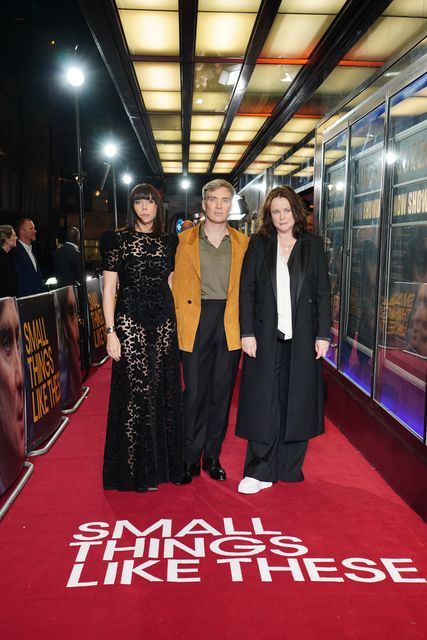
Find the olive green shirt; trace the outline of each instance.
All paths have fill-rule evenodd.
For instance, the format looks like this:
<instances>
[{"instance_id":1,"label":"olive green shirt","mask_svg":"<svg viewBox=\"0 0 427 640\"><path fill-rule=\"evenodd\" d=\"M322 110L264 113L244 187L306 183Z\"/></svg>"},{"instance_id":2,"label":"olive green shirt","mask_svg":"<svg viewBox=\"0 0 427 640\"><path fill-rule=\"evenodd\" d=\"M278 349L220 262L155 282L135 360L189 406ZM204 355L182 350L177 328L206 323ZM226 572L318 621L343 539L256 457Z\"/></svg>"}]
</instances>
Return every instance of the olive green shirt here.
<instances>
[{"instance_id":1,"label":"olive green shirt","mask_svg":"<svg viewBox=\"0 0 427 640\"><path fill-rule=\"evenodd\" d=\"M202 300L223 300L227 299L231 261L231 240L229 234L225 235L217 249L209 240L205 231L203 222L200 226L199 241L200 264L201 276L201 296Z\"/></svg>"}]
</instances>

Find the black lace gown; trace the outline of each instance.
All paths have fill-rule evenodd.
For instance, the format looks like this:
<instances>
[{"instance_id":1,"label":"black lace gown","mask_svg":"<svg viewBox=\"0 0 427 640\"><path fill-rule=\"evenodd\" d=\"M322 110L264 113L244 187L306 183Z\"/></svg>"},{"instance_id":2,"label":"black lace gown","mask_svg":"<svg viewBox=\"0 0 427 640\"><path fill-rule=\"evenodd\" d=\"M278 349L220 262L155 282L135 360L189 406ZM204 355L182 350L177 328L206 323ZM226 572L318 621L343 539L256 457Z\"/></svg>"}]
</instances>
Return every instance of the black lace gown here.
<instances>
[{"instance_id":1,"label":"black lace gown","mask_svg":"<svg viewBox=\"0 0 427 640\"><path fill-rule=\"evenodd\" d=\"M156 237L148 233L126 230L105 233L101 241L104 270L118 272L119 284L115 322L117 334L121 344L121 357L119 362L113 362L103 473L104 489L145 491L165 482L180 480L183 470L183 418L181 380L175 313L173 299L168 283L168 277L173 268L177 238L164 233Z\"/></svg>"}]
</instances>

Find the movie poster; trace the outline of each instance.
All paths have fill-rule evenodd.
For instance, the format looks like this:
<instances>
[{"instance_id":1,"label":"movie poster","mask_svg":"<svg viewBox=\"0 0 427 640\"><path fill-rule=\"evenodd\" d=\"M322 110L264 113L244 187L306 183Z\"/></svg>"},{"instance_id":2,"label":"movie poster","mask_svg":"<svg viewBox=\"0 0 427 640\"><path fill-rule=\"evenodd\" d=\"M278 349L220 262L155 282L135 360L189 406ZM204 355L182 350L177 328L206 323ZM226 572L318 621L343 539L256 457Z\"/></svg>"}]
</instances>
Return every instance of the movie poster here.
<instances>
[{"instance_id":1,"label":"movie poster","mask_svg":"<svg viewBox=\"0 0 427 640\"><path fill-rule=\"evenodd\" d=\"M22 349L19 318L15 298L1 298L0 303L0 496L8 489L18 477L23 467L25 455L24 412L23 373L22 362Z\"/></svg>"},{"instance_id":2,"label":"movie poster","mask_svg":"<svg viewBox=\"0 0 427 640\"><path fill-rule=\"evenodd\" d=\"M90 357L91 364L101 362L107 355L106 344L105 321L102 308L102 298L101 283L97 277L87 281L87 288L89 315Z\"/></svg>"},{"instance_id":3,"label":"movie poster","mask_svg":"<svg viewBox=\"0 0 427 640\"><path fill-rule=\"evenodd\" d=\"M62 409L67 409L73 406L81 396L82 378L81 369L79 323L74 289L71 285L53 291L55 305L59 347L60 378L61 390L61 405Z\"/></svg>"},{"instance_id":4,"label":"movie poster","mask_svg":"<svg viewBox=\"0 0 427 640\"><path fill-rule=\"evenodd\" d=\"M51 293L35 295L18 299L18 304L22 336L24 371L24 384L26 404L25 418L26 422L27 451L31 451L48 438L59 427L61 420L61 396L58 339L54 301Z\"/></svg>"}]
</instances>

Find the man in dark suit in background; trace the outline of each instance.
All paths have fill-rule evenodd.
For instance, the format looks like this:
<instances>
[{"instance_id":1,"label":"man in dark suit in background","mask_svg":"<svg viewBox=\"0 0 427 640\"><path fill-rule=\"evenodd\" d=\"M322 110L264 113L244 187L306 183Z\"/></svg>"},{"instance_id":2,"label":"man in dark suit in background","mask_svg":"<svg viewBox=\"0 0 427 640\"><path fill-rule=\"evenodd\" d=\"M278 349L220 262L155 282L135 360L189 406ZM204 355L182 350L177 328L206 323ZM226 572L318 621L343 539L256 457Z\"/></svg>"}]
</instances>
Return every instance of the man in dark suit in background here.
<instances>
[{"instance_id":1,"label":"man in dark suit in background","mask_svg":"<svg viewBox=\"0 0 427 640\"><path fill-rule=\"evenodd\" d=\"M68 227L66 231L65 243L53 253L53 268L54 274L58 281L58 287L72 285L76 282L81 283L82 277L82 272L80 255L79 250L80 233L78 228L74 227Z\"/></svg>"},{"instance_id":2,"label":"man in dark suit in background","mask_svg":"<svg viewBox=\"0 0 427 640\"><path fill-rule=\"evenodd\" d=\"M18 220L15 226L16 233L18 237L18 241L15 248L10 251L9 256L14 265L18 278L18 297L26 296L40 293L46 290L44 285L42 273L32 250L32 243L36 238L36 229L33 221L29 218L24 217Z\"/></svg>"}]
</instances>

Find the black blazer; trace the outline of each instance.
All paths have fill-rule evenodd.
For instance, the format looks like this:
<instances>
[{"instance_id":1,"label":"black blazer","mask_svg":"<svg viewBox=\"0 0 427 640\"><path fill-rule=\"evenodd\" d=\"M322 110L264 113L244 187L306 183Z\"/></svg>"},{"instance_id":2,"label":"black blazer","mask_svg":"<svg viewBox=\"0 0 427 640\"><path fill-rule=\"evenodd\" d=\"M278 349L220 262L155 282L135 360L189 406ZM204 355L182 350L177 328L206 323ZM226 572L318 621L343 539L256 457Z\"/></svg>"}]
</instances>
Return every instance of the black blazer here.
<instances>
[{"instance_id":1,"label":"black blazer","mask_svg":"<svg viewBox=\"0 0 427 640\"><path fill-rule=\"evenodd\" d=\"M13 265L9 257L7 252L0 248L0 298L10 296L15 298L18 294L18 279Z\"/></svg>"},{"instance_id":2,"label":"black blazer","mask_svg":"<svg viewBox=\"0 0 427 640\"><path fill-rule=\"evenodd\" d=\"M10 250L9 255L15 269L18 279L18 297L26 296L40 293L46 290L45 288L41 271L37 263L37 270L34 269L34 266L26 250L19 240L15 248Z\"/></svg>"},{"instance_id":3,"label":"black blazer","mask_svg":"<svg viewBox=\"0 0 427 640\"><path fill-rule=\"evenodd\" d=\"M305 233L296 242L288 262L290 281L293 333L287 410L286 441L306 440L324 431L323 413L322 366L321 360L315 360L315 338L330 339L330 290L327 266L322 239L317 235ZM252 237L243 263L240 287L240 323L242 336L255 336L257 343L257 354L255 359L244 354L236 434L245 438L259 442L270 443L270 427L272 423L272 392L275 374L275 354L277 346L277 294L276 287L277 234L266 237L257 235Z\"/></svg>"},{"instance_id":4,"label":"black blazer","mask_svg":"<svg viewBox=\"0 0 427 640\"><path fill-rule=\"evenodd\" d=\"M53 272L58 281L58 287L72 285L76 282L81 283L82 279L82 271L80 258L80 254L72 244L65 244L55 251L52 256L53 262Z\"/></svg>"}]
</instances>

